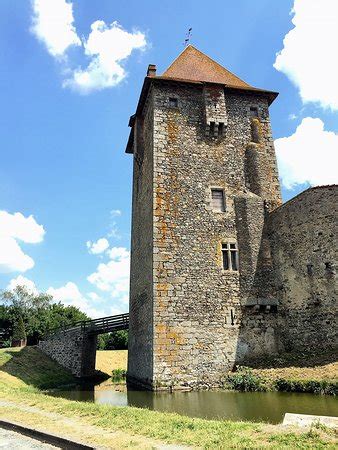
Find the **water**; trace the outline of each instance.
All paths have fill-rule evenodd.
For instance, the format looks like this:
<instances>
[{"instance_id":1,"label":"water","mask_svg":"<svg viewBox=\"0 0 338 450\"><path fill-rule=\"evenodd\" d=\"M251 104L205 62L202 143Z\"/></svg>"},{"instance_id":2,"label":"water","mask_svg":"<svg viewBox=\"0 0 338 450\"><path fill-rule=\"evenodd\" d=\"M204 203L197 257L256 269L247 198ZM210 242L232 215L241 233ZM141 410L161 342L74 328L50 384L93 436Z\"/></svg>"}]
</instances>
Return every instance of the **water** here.
<instances>
[{"instance_id":1,"label":"water","mask_svg":"<svg viewBox=\"0 0 338 450\"><path fill-rule=\"evenodd\" d=\"M113 384L105 382L97 386L79 386L66 391L54 391L48 394L72 400L91 402L116 406L131 406L165 412L173 412L183 415L211 419L221 419L251 421L261 421L271 423L281 423L286 412L293 413L338 416L338 400L332 396L308 394L269 392L264 393L256 392L249 393L230 391L202 391L166 393L157 393L146 391L140 391L128 390L124 387L117 387Z\"/></svg>"}]
</instances>

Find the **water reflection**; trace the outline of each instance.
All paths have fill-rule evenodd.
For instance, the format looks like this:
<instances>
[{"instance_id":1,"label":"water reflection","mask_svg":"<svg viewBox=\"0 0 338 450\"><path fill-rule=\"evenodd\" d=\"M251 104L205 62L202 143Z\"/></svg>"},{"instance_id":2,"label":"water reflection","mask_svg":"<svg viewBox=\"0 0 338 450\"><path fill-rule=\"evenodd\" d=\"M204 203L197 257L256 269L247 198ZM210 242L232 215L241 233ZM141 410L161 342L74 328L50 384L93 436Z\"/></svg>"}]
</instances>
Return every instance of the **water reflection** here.
<instances>
[{"instance_id":1,"label":"water reflection","mask_svg":"<svg viewBox=\"0 0 338 450\"><path fill-rule=\"evenodd\" d=\"M117 406L132 406L166 412L174 412L192 417L198 417L210 419L219 419L261 421L272 423L281 423L286 412L334 416L338 416L338 403L334 397L309 394L285 393L272 392L262 393L247 393L226 391L176 392L171 394L167 393L157 393L146 391L127 390L123 385L118 387L106 382L98 386L86 385L80 385L67 391L55 391L49 394L73 400L92 402Z\"/></svg>"}]
</instances>

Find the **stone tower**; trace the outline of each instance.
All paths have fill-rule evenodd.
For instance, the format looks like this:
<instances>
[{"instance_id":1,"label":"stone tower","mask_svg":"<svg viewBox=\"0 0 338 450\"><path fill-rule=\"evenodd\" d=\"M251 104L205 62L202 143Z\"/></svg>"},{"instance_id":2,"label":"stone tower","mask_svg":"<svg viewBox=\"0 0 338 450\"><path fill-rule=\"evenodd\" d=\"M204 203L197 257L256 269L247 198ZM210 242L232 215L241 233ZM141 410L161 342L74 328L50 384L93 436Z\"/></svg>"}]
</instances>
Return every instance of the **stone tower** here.
<instances>
[{"instance_id":1,"label":"stone tower","mask_svg":"<svg viewBox=\"0 0 338 450\"><path fill-rule=\"evenodd\" d=\"M276 97L276 93L252 87L192 46L188 46L161 76L156 75L156 66L150 65L145 79L135 115L130 118L131 131L126 151L134 154L130 315L130 329L128 375L129 381L151 389L219 386L227 370L250 355L276 351L274 340L274 322L275 289L272 273L270 244L265 232L267 214L281 204L280 189L270 126L268 107ZM257 327L257 315L254 321L246 310L252 306L273 311L259 319L260 333L253 334Z\"/></svg>"}]
</instances>

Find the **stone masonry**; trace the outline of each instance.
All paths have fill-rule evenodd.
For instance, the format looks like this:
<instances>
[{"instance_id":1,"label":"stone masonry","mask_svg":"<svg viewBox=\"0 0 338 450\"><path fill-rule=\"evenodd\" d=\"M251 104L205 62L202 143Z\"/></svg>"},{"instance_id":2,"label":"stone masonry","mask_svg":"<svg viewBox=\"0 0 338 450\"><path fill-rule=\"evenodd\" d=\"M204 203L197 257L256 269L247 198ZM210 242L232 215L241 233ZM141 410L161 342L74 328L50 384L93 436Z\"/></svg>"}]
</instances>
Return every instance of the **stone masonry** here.
<instances>
[{"instance_id":1,"label":"stone masonry","mask_svg":"<svg viewBox=\"0 0 338 450\"><path fill-rule=\"evenodd\" d=\"M39 342L39 348L49 356L71 372L76 377L92 377L95 373L95 366L97 339L97 335L89 335L81 331L81 329L71 330L61 331Z\"/></svg>"},{"instance_id":2,"label":"stone masonry","mask_svg":"<svg viewBox=\"0 0 338 450\"><path fill-rule=\"evenodd\" d=\"M329 196L323 191L323 206L317 210L311 193L298 207L299 200L281 207L280 190L268 108L277 94L252 88L190 45L162 76L157 76L153 65L145 80L136 113L130 120L131 132L126 150L134 156L131 276L128 378L130 382L149 389L169 389L206 388L219 386L227 372L238 362L244 363L250 359L279 352L290 347L292 341L298 338L298 351L320 340L319 335L314 340L315 328L326 323L326 330L320 334L333 343L333 307L334 257L319 249L326 268L323 276L315 281L318 262L310 257L314 245L319 247L325 238L311 238L311 242L303 242L301 237L310 220L317 220L316 231L321 222L328 239L327 247L332 246L331 215L326 214L336 191L332 188ZM295 245L302 270L296 274L302 278L297 288L291 250ZM215 209L212 194L216 191L223 196L224 209ZM231 258L231 270L225 265L224 248L234 249ZM290 221L289 216L299 212L303 219ZM313 264L313 276L306 275L307 265ZM310 312L308 302L316 303L316 309ZM306 290L310 282L311 286L304 296L298 289Z\"/></svg>"}]
</instances>

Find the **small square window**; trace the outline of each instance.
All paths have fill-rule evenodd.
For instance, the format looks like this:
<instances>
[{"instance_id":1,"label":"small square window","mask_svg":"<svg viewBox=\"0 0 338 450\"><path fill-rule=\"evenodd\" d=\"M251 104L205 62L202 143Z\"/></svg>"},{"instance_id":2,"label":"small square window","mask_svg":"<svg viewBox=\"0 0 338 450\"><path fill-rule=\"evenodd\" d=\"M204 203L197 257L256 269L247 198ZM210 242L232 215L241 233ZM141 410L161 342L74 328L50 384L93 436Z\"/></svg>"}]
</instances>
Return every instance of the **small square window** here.
<instances>
[{"instance_id":1,"label":"small square window","mask_svg":"<svg viewBox=\"0 0 338 450\"><path fill-rule=\"evenodd\" d=\"M256 107L250 107L250 117L258 117L258 108Z\"/></svg>"},{"instance_id":2,"label":"small square window","mask_svg":"<svg viewBox=\"0 0 338 450\"><path fill-rule=\"evenodd\" d=\"M211 189L211 205L213 209L213 210L223 212L225 212L225 206L224 191L221 189Z\"/></svg>"},{"instance_id":3,"label":"small square window","mask_svg":"<svg viewBox=\"0 0 338 450\"><path fill-rule=\"evenodd\" d=\"M169 106L173 108L177 108L178 106L178 99L176 98L169 98Z\"/></svg>"}]
</instances>

